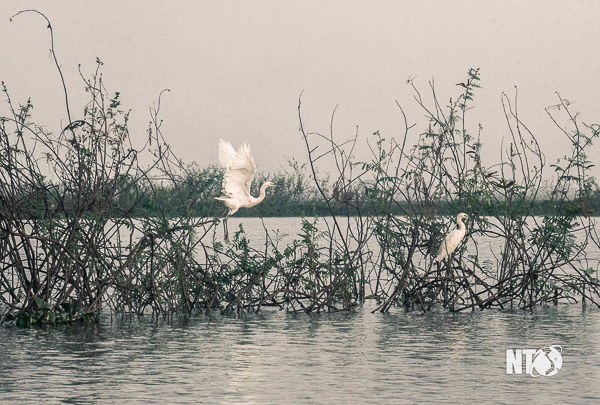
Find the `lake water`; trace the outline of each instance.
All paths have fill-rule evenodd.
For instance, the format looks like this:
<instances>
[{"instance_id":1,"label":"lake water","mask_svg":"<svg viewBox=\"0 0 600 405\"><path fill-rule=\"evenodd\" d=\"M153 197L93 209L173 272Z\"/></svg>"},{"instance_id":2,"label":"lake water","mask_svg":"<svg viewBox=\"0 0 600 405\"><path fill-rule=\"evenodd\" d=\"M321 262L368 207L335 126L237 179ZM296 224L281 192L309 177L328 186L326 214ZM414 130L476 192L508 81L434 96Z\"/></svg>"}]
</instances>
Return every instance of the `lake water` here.
<instances>
[{"instance_id":1,"label":"lake water","mask_svg":"<svg viewBox=\"0 0 600 405\"><path fill-rule=\"evenodd\" d=\"M600 310L591 307L584 311L578 304L538 309L534 312L489 310L468 313L408 312L394 307L389 314L371 313L375 303L370 301L355 311L330 314L295 314L269 309L245 318L196 316L187 322L178 321L155 324L148 319L102 316L99 324L35 329L0 327L0 403L34 403L208 403L288 404L297 403L352 404L375 403L590 403L600 401ZM538 349L555 344L563 346L563 367L555 376L506 375L506 349ZM278 228L292 236L298 232L299 218L272 223L265 219L268 228ZM258 219L243 219L251 238L264 238ZM236 221L231 220L230 231L237 228Z\"/></svg>"},{"instance_id":2,"label":"lake water","mask_svg":"<svg viewBox=\"0 0 600 405\"><path fill-rule=\"evenodd\" d=\"M0 328L0 400L4 403L207 403L240 403L259 404L318 403L335 404L436 402L441 403L491 403L590 403L600 400L600 310L582 311L579 306L561 306L529 312L488 311L460 314L407 312L398 309L388 314L371 314L368 305L353 312L329 314L290 314L283 311L268 311L242 319L229 317L196 317L186 323L158 324L143 320L103 317L99 325L69 326L41 329ZM563 348L564 367L555 376L534 378L528 375L506 375L506 349L527 348L536 349L559 343Z\"/></svg>"}]
</instances>

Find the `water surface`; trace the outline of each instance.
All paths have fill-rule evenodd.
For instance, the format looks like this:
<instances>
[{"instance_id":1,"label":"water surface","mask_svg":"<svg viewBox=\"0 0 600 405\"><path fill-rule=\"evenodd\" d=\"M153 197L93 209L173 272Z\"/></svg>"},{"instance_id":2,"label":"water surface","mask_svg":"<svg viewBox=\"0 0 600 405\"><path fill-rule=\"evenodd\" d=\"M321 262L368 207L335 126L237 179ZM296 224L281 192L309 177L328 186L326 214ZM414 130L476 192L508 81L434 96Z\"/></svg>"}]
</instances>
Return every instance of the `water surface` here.
<instances>
[{"instance_id":1,"label":"water surface","mask_svg":"<svg viewBox=\"0 0 600 405\"><path fill-rule=\"evenodd\" d=\"M499 401L503 403L573 402L588 403L600 400L600 310L586 310L574 305L540 309L534 312L490 310L456 314L435 312L425 314L396 309L390 314L371 314L368 305L353 312L329 314L298 314L269 310L246 318L197 316L189 321L155 324L148 320L103 316L99 325L72 326L38 329L0 328L0 397L3 403L150 403L384 403L421 402L454 403ZM563 345L563 369L555 376L534 378L527 375L507 375L505 369L506 348L540 348L553 344Z\"/></svg>"}]
</instances>

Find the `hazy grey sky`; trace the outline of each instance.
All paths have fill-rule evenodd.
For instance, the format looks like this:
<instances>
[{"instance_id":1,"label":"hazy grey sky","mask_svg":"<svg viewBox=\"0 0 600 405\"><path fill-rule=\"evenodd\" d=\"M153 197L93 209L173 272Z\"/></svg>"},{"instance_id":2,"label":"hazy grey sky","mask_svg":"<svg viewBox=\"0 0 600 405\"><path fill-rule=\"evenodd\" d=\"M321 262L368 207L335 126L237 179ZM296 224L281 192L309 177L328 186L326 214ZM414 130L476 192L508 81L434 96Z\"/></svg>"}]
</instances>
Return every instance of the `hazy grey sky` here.
<instances>
[{"instance_id":1,"label":"hazy grey sky","mask_svg":"<svg viewBox=\"0 0 600 405\"><path fill-rule=\"evenodd\" d=\"M123 105L132 109L131 126L134 139L145 139L149 108L164 87L172 90L163 100L164 133L182 159L203 164L216 161L216 148L220 136L236 144L249 141L260 169L276 170L286 155L304 159L304 149L298 132L297 99L303 89L304 118L310 131L327 132L332 111L337 104L336 128L339 138L354 134L357 126L364 137L379 129L385 136L398 135L403 125L394 100L406 107L410 121L421 123L410 135L414 141L424 127L421 112L415 108L407 78L416 76L415 83L425 92L428 81L434 77L441 101L460 93L455 84L464 80L469 67L480 67L483 88L477 91L469 128L476 132L478 121L483 125L484 156L497 161L500 139L508 134L500 102L501 91L513 94L515 84L519 89L520 116L542 142L549 160L562 155L567 144L548 119L543 108L557 102L555 91L575 103L585 122L600 122L600 24L600 2L588 1L289 1L32 1L5 1L0 2L0 75L17 101L32 96L35 120L58 132L66 119L59 77L48 54L49 34L42 17L29 13L9 23L10 16L20 10L33 7L47 15L55 30L56 52L64 70L70 94L74 118L80 117L86 97L76 68L80 63L84 72L92 73L96 56L104 62L104 78L108 89L122 93Z\"/></svg>"}]
</instances>

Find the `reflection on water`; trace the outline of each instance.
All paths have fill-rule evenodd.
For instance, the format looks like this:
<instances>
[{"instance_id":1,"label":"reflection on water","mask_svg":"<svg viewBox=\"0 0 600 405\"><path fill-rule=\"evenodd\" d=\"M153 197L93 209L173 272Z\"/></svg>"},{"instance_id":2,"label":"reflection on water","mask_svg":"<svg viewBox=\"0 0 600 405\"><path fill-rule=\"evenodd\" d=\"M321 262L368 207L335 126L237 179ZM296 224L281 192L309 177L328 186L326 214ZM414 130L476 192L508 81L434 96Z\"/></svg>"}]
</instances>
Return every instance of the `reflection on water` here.
<instances>
[{"instance_id":1,"label":"reflection on water","mask_svg":"<svg viewBox=\"0 0 600 405\"><path fill-rule=\"evenodd\" d=\"M144 320L103 317L99 325L37 329L0 328L0 401L5 402L38 403L42 401L77 403L142 403L355 403L444 402L455 403L500 401L510 403L553 403L600 400L600 310L582 312L580 306L562 306L529 312L487 311L461 314L405 312L399 309L389 314L370 314L368 305L353 312L330 314L289 314L284 311L269 311L243 319L197 317L186 323L156 325ZM505 374L505 352L507 348L540 348L553 344L563 345L564 366L556 376L536 378Z\"/></svg>"}]
</instances>

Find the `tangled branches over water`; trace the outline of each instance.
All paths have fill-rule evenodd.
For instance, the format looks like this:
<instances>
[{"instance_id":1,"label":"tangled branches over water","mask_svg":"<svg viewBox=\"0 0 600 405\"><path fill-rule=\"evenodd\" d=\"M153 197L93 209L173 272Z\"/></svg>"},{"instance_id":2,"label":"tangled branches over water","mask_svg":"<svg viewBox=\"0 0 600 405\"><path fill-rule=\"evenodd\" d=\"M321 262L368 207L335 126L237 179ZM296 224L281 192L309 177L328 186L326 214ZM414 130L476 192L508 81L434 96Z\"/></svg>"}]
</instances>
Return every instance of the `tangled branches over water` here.
<instances>
[{"instance_id":1,"label":"tangled branches over water","mask_svg":"<svg viewBox=\"0 0 600 405\"><path fill-rule=\"evenodd\" d=\"M70 120L74 110L69 108L69 123L57 136L31 122L32 103L14 104L2 84L10 114L0 118L0 321L23 325L94 321L101 309L158 316L216 311L245 313L268 305L303 312L348 310L369 299L376 299L382 312L397 304L426 311L438 306L453 311L511 307L530 308L566 300L600 304L597 265L587 254L588 246L599 246L590 205L597 190L586 153L600 126L582 124L565 99L547 112L574 147L562 164L549 165L559 177L544 200L545 215L539 216L546 163L537 139L519 119L516 109L505 94L502 99L511 139L500 164L488 167L482 163L480 135L472 136L466 128L466 116L479 82L478 70L471 70L458 98L445 109L440 106L432 84L433 105L427 106L415 86L416 101L427 115L429 124L414 146L406 142L413 129L399 105L405 124L403 137L386 139L377 132L367 141L373 156L369 162L355 162L353 152L360 141L357 134L347 141L337 142L332 131L328 136L306 132L299 105L300 131L305 142L313 187L299 165L294 164L295 177L280 177L278 187L296 190L286 196L294 205L317 199L328 218L304 220L296 238L289 241L265 228L264 248L255 248L241 227L228 247L217 239L216 227L222 208L211 203L219 192L221 172L212 167L203 170L185 164L174 155L161 133L160 100L153 106L146 144L136 147L131 143L128 124L129 113L122 109L119 93L112 95L105 89L98 60L96 71L84 83L90 98L79 120ZM464 244L439 266L431 261L451 223L446 215L467 212L471 218ZM320 160L331 159L338 172L332 177L320 177ZM486 249L482 240L491 245L493 261L478 254ZM567 115L571 129L563 129L556 115Z\"/></svg>"},{"instance_id":2,"label":"tangled branches over water","mask_svg":"<svg viewBox=\"0 0 600 405\"><path fill-rule=\"evenodd\" d=\"M365 290L381 303L377 310L386 311L395 303L427 311L436 305L456 311L490 308L529 308L563 301L599 304L598 260L587 255L590 247L599 248L591 202L598 187L588 171L593 166L585 153L599 133L600 126L583 124L570 108L569 102L559 96L559 104L546 112L572 144L571 155L551 167L558 178L544 197L544 171L547 166L539 142L519 118L515 106L504 93L502 98L509 134L509 146L502 151L502 162L486 168L481 157L481 126L476 137L468 132L466 124L467 113L479 83L479 71L471 68L466 82L459 84L464 90L446 109L442 108L431 82L432 106L426 105L417 88L412 84L417 102L428 118L428 127L413 146L407 145L407 138L413 126L409 125L402 108L398 106L405 123L404 137L385 140L377 131L371 139L372 160L368 162L351 162L357 138L341 143L335 142L333 133L327 136L302 131L315 179L318 174L316 152L318 147L323 147L340 168L333 195L321 194L330 205L341 204L350 208L355 215L345 217L346 231L340 229L339 220L332 211L337 232L349 250L348 257L361 258L373 254L368 261L348 260L348 266L358 269L359 299L365 298ZM475 220L469 223L465 243L440 265L432 261L437 249L453 222L438 214L450 208L453 215L463 211ZM558 115L568 120L570 128L566 130L558 124ZM377 215L362 215L361 212L376 212ZM339 199L339 195L356 197Z\"/></svg>"}]
</instances>

